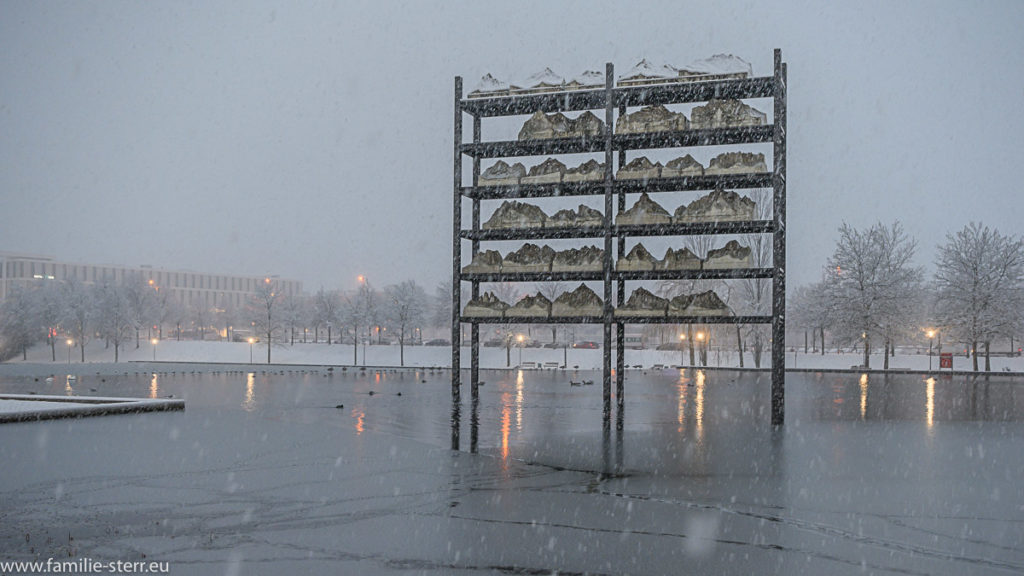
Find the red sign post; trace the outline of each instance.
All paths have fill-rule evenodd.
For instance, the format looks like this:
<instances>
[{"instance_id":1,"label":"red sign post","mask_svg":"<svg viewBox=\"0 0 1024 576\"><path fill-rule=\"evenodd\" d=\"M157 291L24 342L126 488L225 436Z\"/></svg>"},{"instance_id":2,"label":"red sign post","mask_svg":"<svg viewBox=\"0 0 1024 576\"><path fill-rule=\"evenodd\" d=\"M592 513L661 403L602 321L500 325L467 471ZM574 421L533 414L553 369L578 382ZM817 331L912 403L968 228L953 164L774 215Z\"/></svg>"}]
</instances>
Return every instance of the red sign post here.
<instances>
[{"instance_id":1,"label":"red sign post","mask_svg":"<svg viewBox=\"0 0 1024 576\"><path fill-rule=\"evenodd\" d=\"M940 369L945 368L953 369L953 354L949 352L940 353Z\"/></svg>"}]
</instances>

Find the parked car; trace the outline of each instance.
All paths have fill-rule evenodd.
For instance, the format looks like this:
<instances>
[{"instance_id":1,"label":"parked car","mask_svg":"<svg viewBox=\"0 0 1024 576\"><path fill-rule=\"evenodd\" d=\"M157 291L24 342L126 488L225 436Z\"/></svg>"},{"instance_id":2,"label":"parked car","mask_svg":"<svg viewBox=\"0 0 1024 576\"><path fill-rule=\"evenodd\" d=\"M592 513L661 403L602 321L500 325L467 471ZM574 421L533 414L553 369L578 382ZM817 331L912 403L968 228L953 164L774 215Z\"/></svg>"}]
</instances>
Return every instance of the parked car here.
<instances>
[{"instance_id":1,"label":"parked car","mask_svg":"<svg viewBox=\"0 0 1024 576\"><path fill-rule=\"evenodd\" d=\"M490 339L485 341L483 345L486 347L505 347L505 339L496 338L494 339Z\"/></svg>"},{"instance_id":2,"label":"parked car","mask_svg":"<svg viewBox=\"0 0 1024 576\"><path fill-rule=\"evenodd\" d=\"M573 344L573 348L582 349L599 349L601 345L597 342L593 341L582 341Z\"/></svg>"},{"instance_id":3,"label":"parked car","mask_svg":"<svg viewBox=\"0 0 1024 576\"><path fill-rule=\"evenodd\" d=\"M438 338L429 340L424 343L425 346L451 346L451 342L446 339Z\"/></svg>"},{"instance_id":4,"label":"parked car","mask_svg":"<svg viewBox=\"0 0 1024 576\"><path fill-rule=\"evenodd\" d=\"M524 346L527 348L540 348L542 345L539 341L535 340L531 340L524 342Z\"/></svg>"},{"instance_id":5,"label":"parked car","mask_svg":"<svg viewBox=\"0 0 1024 576\"><path fill-rule=\"evenodd\" d=\"M564 344L559 342L552 342L544 344L543 348L554 349L560 349L564 347Z\"/></svg>"},{"instance_id":6,"label":"parked car","mask_svg":"<svg viewBox=\"0 0 1024 576\"><path fill-rule=\"evenodd\" d=\"M683 349L684 345L680 342L666 342L658 345L656 348L658 350L673 350L677 351Z\"/></svg>"}]
</instances>

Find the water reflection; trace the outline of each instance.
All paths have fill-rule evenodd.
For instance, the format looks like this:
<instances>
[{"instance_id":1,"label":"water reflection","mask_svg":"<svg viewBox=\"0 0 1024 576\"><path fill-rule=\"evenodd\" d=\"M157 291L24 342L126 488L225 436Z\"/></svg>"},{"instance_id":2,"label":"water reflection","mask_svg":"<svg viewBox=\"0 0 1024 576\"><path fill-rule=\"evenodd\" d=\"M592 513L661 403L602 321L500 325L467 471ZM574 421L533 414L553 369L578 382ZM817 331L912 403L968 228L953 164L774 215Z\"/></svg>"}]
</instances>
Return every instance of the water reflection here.
<instances>
[{"instance_id":1,"label":"water reflection","mask_svg":"<svg viewBox=\"0 0 1024 576\"><path fill-rule=\"evenodd\" d=\"M242 408L247 411L250 412L255 409L256 405L254 390L254 383L255 373L251 372L247 374L245 398L242 404Z\"/></svg>"},{"instance_id":2,"label":"water reflection","mask_svg":"<svg viewBox=\"0 0 1024 576\"><path fill-rule=\"evenodd\" d=\"M65 393L68 397L74 395L74 391L72 385L73 380L74 382L74 376L68 375L65 382Z\"/></svg>"},{"instance_id":3,"label":"water reflection","mask_svg":"<svg viewBox=\"0 0 1024 576\"><path fill-rule=\"evenodd\" d=\"M362 410L357 408L352 410L352 415L356 420L355 424L355 428L357 436L362 434L365 429L365 412Z\"/></svg>"},{"instance_id":4,"label":"water reflection","mask_svg":"<svg viewBox=\"0 0 1024 576\"><path fill-rule=\"evenodd\" d=\"M861 375L859 384L860 386L860 416L863 421L866 417L867 402L868 388L868 383L869 379L868 374L865 373Z\"/></svg>"},{"instance_id":5,"label":"water reflection","mask_svg":"<svg viewBox=\"0 0 1024 576\"><path fill-rule=\"evenodd\" d=\"M933 377L929 377L926 381L926 419L928 428L931 429L934 425L934 392L935 380Z\"/></svg>"},{"instance_id":6,"label":"water reflection","mask_svg":"<svg viewBox=\"0 0 1024 576\"><path fill-rule=\"evenodd\" d=\"M697 440L699 444L703 441L704 431L703 425L704 421L704 402L705 380L705 372L699 369L696 374L696 395L695 402L696 412Z\"/></svg>"},{"instance_id":7,"label":"water reflection","mask_svg":"<svg viewBox=\"0 0 1024 576\"><path fill-rule=\"evenodd\" d=\"M509 456L509 436L511 424L511 412L512 408L511 401L511 394L503 391L501 401L502 410L501 417L501 426L500 430L501 436L501 446L500 451L502 462L502 469L507 471ZM522 373L520 372L519 380L521 381Z\"/></svg>"},{"instance_id":8,"label":"water reflection","mask_svg":"<svg viewBox=\"0 0 1024 576\"><path fill-rule=\"evenodd\" d=\"M158 375L155 373L153 373L151 379L149 393L149 398L154 399L158 398L159 394L159 386Z\"/></svg>"},{"instance_id":9,"label":"water reflection","mask_svg":"<svg viewBox=\"0 0 1024 576\"><path fill-rule=\"evenodd\" d=\"M522 431L522 419L524 395L524 375L522 370L519 370L516 381L516 398L515 402L516 414L516 427L517 431Z\"/></svg>"}]
</instances>

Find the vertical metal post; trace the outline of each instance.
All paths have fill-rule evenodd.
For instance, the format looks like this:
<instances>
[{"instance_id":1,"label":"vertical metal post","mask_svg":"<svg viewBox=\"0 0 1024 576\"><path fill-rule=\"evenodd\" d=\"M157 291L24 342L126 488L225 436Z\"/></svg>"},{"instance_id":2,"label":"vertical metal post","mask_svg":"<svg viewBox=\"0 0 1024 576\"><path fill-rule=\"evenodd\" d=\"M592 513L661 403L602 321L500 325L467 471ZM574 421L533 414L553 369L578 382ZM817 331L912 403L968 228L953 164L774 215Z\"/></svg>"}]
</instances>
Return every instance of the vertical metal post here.
<instances>
[{"instance_id":1,"label":"vertical metal post","mask_svg":"<svg viewBox=\"0 0 1024 576\"><path fill-rule=\"evenodd\" d=\"M475 402L478 397L479 369L479 324L474 322L471 326L471 395ZM480 229L480 200L476 193L479 184L480 166L480 156L473 156L473 164L472 183L474 191L472 202L472 230L477 233ZM481 118L477 115L473 115L473 144L478 145L481 140ZM472 283L472 299L480 298L480 282L475 280ZM480 246L480 240L473 237L471 251L473 259L477 256Z\"/></svg>"},{"instance_id":2,"label":"vertical metal post","mask_svg":"<svg viewBox=\"0 0 1024 576\"><path fill-rule=\"evenodd\" d=\"M620 322L616 324L616 405L617 415L616 424L617 430L621 430L623 423L624 393L624 324ZM625 300L625 281L620 278L616 283L616 307L623 307ZM626 254L626 238L623 234L617 237L617 254L612 258L613 263ZM626 193L620 190L618 194L618 214L626 210ZM626 114L627 108L625 102L618 102L618 117L619 121ZM626 163L626 152L623 148L618 155L618 166L620 170Z\"/></svg>"},{"instance_id":3,"label":"vertical metal post","mask_svg":"<svg viewBox=\"0 0 1024 576\"><path fill-rule=\"evenodd\" d=\"M451 342L452 346L452 376L451 389L453 405L452 440L452 448L458 450L458 407L460 403L461 367L460 317L461 311L461 248L462 204L461 191L462 169L462 110L461 106L462 92L462 78L456 75L454 95L454 122L453 203L452 306Z\"/></svg>"},{"instance_id":4,"label":"vertical metal post","mask_svg":"<svg viewBox=\"0 0 1024 576\"><path fill-rule=\"evenodd\" d=\"M784 423L785 407L785 325L786 227L786 69L781 57L781 50L776 49L774 53L774 81L773 178L773 217L774 223L773 246L772 357L772 382L771 386L772 412L771 420L773 425L780 425Z\"/></svg>"},{"instance_id":5,"label":"vertical metal post","mask_svg":"<svg viewBox=\"0 0 1024 576\"><path fill-rule=\"evenodd\" d=\"M614 100L613 96L614 76L613 65L609 61L606 65L605 106L605 134L604 223L604 268L603 297L604 303L603 326L603 362L602 366L603 398L603 417L606 422L610 421L611 407L611 349L612 343L611 332L613 319L612 296L612 217L613 204L612 169L613 158L612 139L614 116Z\"/></svg>"}]
</instances>

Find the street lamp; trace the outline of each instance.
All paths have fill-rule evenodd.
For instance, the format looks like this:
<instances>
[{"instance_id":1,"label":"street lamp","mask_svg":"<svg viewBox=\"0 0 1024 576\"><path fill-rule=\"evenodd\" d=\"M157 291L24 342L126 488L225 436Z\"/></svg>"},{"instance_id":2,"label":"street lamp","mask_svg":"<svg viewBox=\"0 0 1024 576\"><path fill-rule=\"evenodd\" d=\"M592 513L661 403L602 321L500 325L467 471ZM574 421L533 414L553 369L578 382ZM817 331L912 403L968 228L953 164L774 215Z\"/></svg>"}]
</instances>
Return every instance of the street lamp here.
<instances>
[{"instance_id":1,"label":"street lamp","mask_svg":"<svg viewBox=\"0 0 1024 576\"><path fill-rule=\"evenodd\" d=\"M707 366L706 349L704 345L705 336L703 332L698 332L696 336L697 339L700 343L700 357L702 366Z\"/></svg>"},{"instance_id":2,"label":"street lamp","mask_svg":"<svg viewBox=\"0 0 1024 576\"><path fill-rule=\"evenodd\" d=\"M519 351L519 366L522 367L522 351L524 339L524 335L518 334L516 338L518 343Z\"/></svg>"},{"instance_id":3,"label":"street lamp","mask_svg":"<svg viewBox=\"0 0 1024 576\"><path fill-rule=\"evenodd\" d=\"M156 348L158 343L158 339L154 338L151 341L153 353L153 360L155 363L156 359Z\"/></svg>"},{"instance_id":4,"label":"street lamp","mask_svg":"<svg viewBox=\"0 0 1024 576\"><path fill-rule=\"evenodd\" d=\"M71 350L74 343L75 342L71 339L67 339L66 344L67 342L68 350L68 364L70 364L71 358Z\"/></svg>"},{"instance_id":5,"label":"street lamp","mask_svg":"<svg viewBox=\"0 0 1024 576\"><path fill-rule=\"evenodd\" d=\"M251 337L247 339L250 346L250 364L254 363L253 362L253 350L254 338Z\"/></svg>"},{"instance_id":6,"label":"street lamp","mask_svg":"<svg viewBox=\"0 0 1024 576\"><path fill-rule=\"evenodd\" d=\"M680 367L685 365L684 355L685 349L684 342L686 338L686 334L681 332L679 336L680 344L679 342L680 356Z\"/></svg>"},{"instance_id":7,"label":"street lamp","mask_svg":"<svg viewBox=\"0 0 1024 576\"><path fill-rule=\"evenodd\" d=\"M929 339L929 350L928 354L929 358L929 371L933 370L932 369L932 350L933 342L935 334L935 330L929 329L926 333L926 335Z\"/></svg>"}]
</instances>

